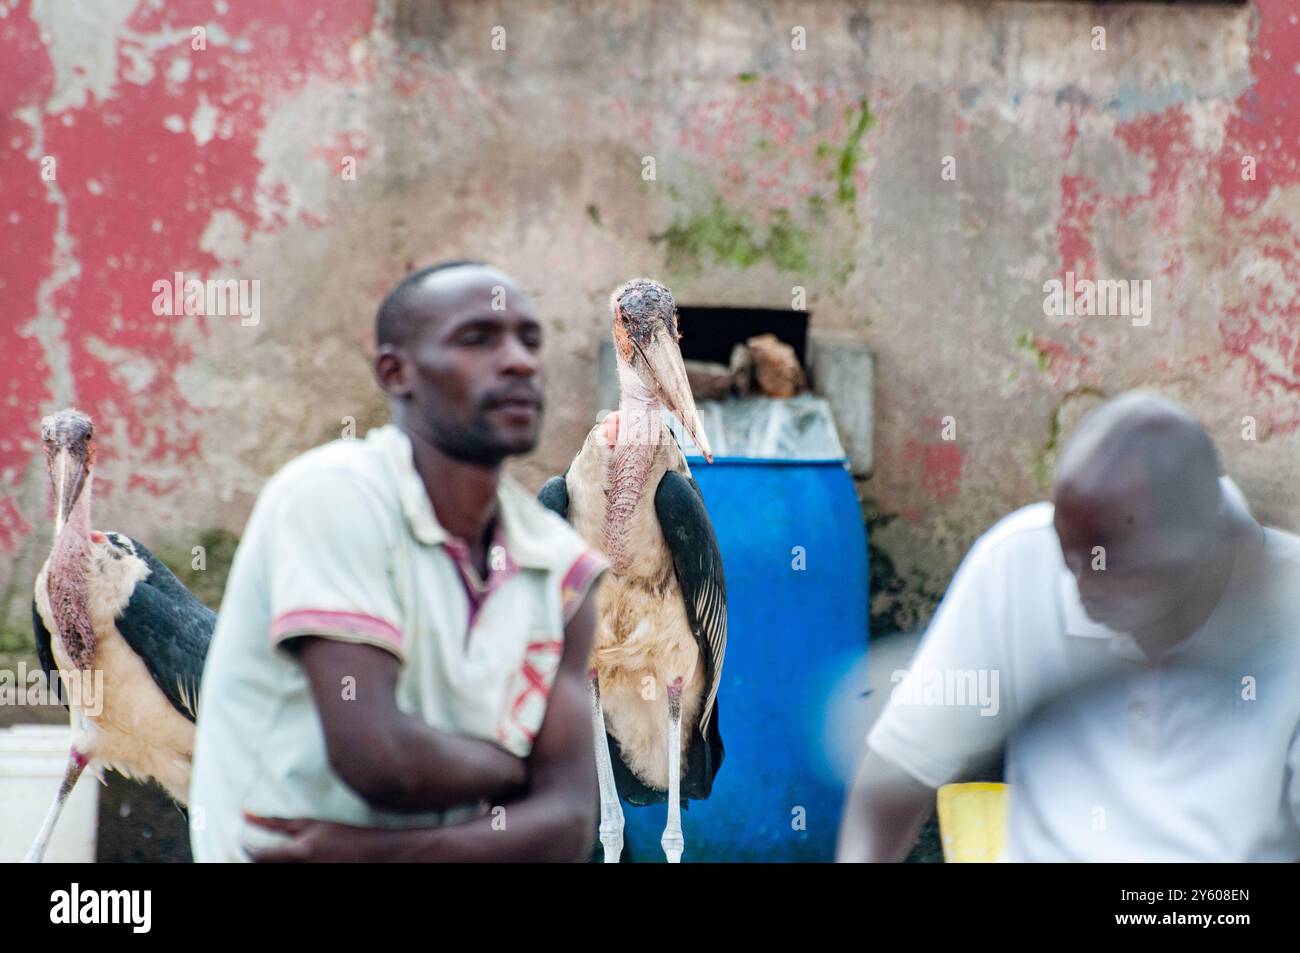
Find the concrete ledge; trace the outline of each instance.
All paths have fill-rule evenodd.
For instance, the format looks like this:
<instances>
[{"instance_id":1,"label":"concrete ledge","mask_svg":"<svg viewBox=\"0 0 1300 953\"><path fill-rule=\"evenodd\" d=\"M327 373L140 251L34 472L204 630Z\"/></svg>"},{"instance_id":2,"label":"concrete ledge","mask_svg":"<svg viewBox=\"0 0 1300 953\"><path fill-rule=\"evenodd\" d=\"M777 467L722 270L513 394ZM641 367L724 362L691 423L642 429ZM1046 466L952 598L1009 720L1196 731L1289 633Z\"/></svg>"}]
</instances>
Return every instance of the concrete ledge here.
<instances>
[{"instance_id":1,"label":"concrete ledge","mask_svg":"<svg viewBox=\"0 0 1300 953\"><path fill-rule=\"evenodd\" d=\"M865 343L856 339L827 337L814 334L809 339L809 371L813 392L830 403L841 441L849 458L852 473L856 477L869 476L873 468L875 355Z\"/></svg>"}]
</instances>

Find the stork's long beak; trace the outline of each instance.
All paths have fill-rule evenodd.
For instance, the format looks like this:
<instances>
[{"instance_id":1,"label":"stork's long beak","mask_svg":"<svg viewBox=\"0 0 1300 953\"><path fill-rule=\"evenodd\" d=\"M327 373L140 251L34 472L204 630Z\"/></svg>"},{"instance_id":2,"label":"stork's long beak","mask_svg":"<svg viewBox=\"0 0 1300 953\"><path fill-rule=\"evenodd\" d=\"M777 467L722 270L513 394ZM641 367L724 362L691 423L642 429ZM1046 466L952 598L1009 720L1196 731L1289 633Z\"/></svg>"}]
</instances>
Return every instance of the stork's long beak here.
<instances>
[{"instance_id":1,"label":"stork's long beak","mask_svg":"<svg viewBox=\"0 0 1300 953\"><path fill-rule=\"evenodd\" d=\"M65 446L59 449L53 460L51 478L54 486L55 496L56 519L55 534L57 538L70 517L72 510L81 494L86 478L86 467L84 461L74 457Z\"/></svg>"},{"instance_id":2,"label":"stork's long beak","mask_svg":"<svg viewBox=\"0 0 1300 953\"><path fill-rule=\"evenodd\" d=\"M666 327L662 325L655 330L651 344L641 352L653 381L655 394L667 409L679 420L709 463L713 463L713 456L690 387L680 349Z\"/></svg>"}]
</instances>

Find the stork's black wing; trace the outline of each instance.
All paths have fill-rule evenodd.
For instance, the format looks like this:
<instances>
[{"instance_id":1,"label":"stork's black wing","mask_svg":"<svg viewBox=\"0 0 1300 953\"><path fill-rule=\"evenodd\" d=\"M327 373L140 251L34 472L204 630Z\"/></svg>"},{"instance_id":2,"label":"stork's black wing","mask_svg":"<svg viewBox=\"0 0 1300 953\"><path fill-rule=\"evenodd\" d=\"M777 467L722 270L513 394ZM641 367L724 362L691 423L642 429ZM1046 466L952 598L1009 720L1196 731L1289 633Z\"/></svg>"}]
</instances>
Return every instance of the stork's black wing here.
<instances>
[{"instance_id":1,"label":"stork's black wing","mask_svg":"<svg viewBox=\"0 0 1300 953\"><path fill-rule=\"evenodd\" d=\"M566 479L566 475L555 476L546 481L538 494L538 500L547 508L567 520L568 514L569 499Z\"/></svg>"},{"instance_id":2,"label":"stork's black wing","mask_svg":"<svg viewBox=\"0 0 1300 953\"><path fill-rule=\"evenodd\" d=\"M684 598L687 617L706 667L706 694L688 757L688 769L683 782L683 794L693 798L707 797L724 755L718 722L717 694L726 650L727 628L726 588L722 559L715 534L699 488L693 479L670 469L661 480L655 494L655 507L665 541L672 556L676 576Z\"/></svg>"},{"instance_id":3,"label":"stork's black wing","mask_svg":"<svg viewBox=\"0 0 1300 953\"><path fill-rule=\"evenodd\" d=\"M60 683L55 680L59 678L52 650L52 637L39 612L37 601L33 600L32 607L32 618L36 652L39 663L46 677L46 684L48 689L52 690Z\"/></svg>"},{"instance_id":4,"label":"stork's black wing","mask_svg":"<svg viewBox=\"0 0 1300 953\"><path fill-rule=\"evenodd\" d=\"M149 566L150 574L136 584L128 603L116 620L118 630L133 650L144 662L156 684L178 711L192 722L196 719L199 689L204 663L216 621L216 615L188 590L160 560L138 541L131 539L131 543L137 556Z\"/></svg>"}]
</instances>

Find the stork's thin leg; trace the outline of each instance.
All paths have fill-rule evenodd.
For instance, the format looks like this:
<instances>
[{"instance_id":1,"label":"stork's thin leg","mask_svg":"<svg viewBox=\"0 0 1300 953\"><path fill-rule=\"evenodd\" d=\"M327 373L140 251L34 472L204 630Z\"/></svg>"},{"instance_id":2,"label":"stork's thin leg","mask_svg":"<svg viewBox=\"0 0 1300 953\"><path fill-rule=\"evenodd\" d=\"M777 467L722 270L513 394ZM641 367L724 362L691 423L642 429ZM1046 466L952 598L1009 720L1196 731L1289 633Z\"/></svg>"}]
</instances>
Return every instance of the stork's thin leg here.
<instances>
[{"instance_id":1,"label":"stork's thin leg","mask_svg":"<svg viewBox=\"0 0 1300 953\"><path fill-rule=\"evenodd\" d=\"M70 752L67 768L55 799L46 815L39 833L23 861L33 863L41 862L56 822L72 790L80 776L87 762L87 758L74 748Z\"/></svg>"},{"instance_id":2,"label":"stork's thin leg","mask_svg":"<svg viewBox=\"0 0 1300 953\"><path fill-rule=\"evenodd\" d=\"M681 824L680 799L681 741L681 697L683 681L679 676L667 689L669 711L667 752L668 762L668 819L661 841L668 863L679 863L684 849L684 840Z\"/></svg>"},{"instance_id":3,"label":"stork's thin leg","mask_svg":"<svg viewBox=\"0 0 1300 953\"><path fill-rule=\"evenodd\" d=\"M600 699L599 684L596 670L592 668L590 672L592 700L594 743L600 798L600 814L599 837L603 847L605 863L619 863L623 846L624 817L614 777L605 724Z\"/></svg>"}]
</instances>

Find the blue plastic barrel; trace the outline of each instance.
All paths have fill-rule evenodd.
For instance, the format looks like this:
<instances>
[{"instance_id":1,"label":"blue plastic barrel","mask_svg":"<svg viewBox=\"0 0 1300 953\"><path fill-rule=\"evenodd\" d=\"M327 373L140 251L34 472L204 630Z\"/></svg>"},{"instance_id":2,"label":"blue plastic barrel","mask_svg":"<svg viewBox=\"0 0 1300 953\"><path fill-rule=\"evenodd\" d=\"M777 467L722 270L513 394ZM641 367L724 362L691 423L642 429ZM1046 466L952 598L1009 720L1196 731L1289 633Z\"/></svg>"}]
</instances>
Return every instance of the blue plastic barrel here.
<instances>
[{"instance_id":1,"label":"blue plastic barrel","mask_svg":"<svg viewBox=\"0 0 1300 953\"><path fill-rule=\"evenodd\" d=\"M692 802L682 814L686 850L682 861L831 861L845 792L845 765L835 750L837 739L858 738L865 725L841 723L865 715L865 706L833 705L833 698L863 665L868 637L868 584L866 535L854 484L844 460L785 460L717 457L712 465L692 456L688 461L703 494L723 555L728 591L728 644L719 699L725 757L709 800ZM666 820L666 805L625 806L625 860L662 863L660 840Z\"/></svg>"}]
</instances>

